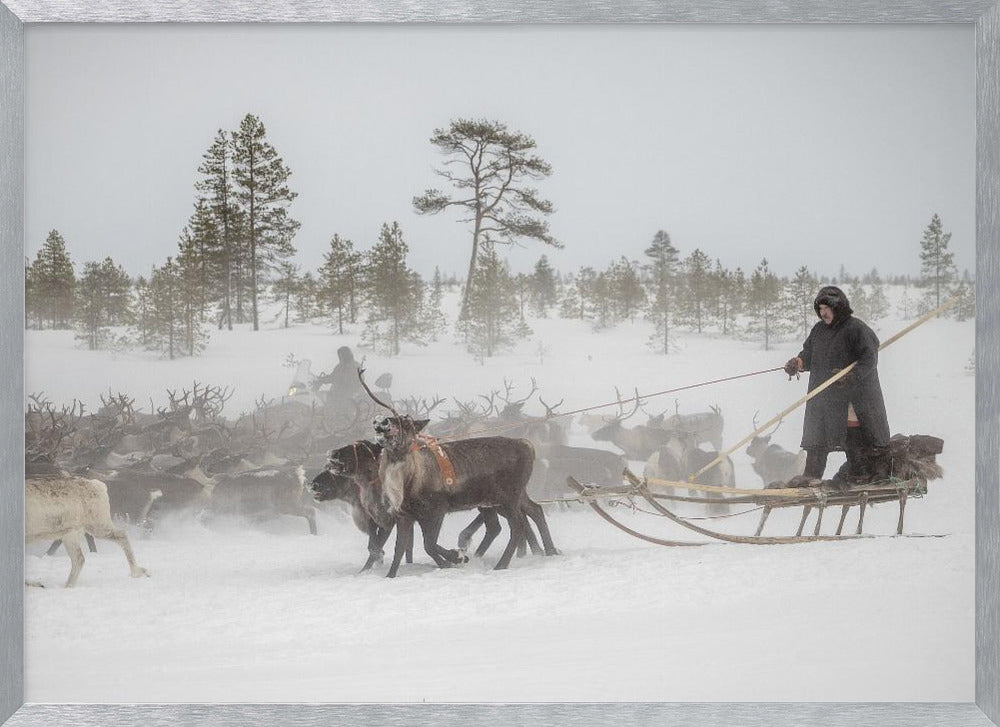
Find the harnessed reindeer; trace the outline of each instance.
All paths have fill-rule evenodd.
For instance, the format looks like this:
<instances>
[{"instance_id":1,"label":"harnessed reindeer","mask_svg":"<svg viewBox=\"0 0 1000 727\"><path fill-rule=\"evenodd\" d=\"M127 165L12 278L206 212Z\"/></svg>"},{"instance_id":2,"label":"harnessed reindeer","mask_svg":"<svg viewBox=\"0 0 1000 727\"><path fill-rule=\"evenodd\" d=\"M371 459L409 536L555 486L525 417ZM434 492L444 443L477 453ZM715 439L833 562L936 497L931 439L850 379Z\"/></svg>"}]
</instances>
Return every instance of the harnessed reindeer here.
<instances>
[{"instance_id":1,"label":"harnessed reindeer","mask_svg":"<svg viewBox=\"0 0 1000 727\"><path fill-rule=\"evenodd\" d=\"M447 566L447 561L439 555L437 541L445 514L452 511L489 507L507 519L511 532L510 540L495 568L505 569L525 536L525 515L535 521L547 555L557 554L542 508L528 497L526 489L534 461L534 449L529 441L499 437L489 437L461 440L439 444L419 439L417 435L428 422L400 415L392 408L377 399L364 382L363 369L359 369L359 377L365 390L376 403L392 412L394 416L377 419L374 424L383 447L379 463L379 477L389 510L396 518L397 538L393 561L387 577L395 577L407 543L412 541L412 524L417 521L422 527L425 548L439 566Z\"/></svg>"}]
</instances>

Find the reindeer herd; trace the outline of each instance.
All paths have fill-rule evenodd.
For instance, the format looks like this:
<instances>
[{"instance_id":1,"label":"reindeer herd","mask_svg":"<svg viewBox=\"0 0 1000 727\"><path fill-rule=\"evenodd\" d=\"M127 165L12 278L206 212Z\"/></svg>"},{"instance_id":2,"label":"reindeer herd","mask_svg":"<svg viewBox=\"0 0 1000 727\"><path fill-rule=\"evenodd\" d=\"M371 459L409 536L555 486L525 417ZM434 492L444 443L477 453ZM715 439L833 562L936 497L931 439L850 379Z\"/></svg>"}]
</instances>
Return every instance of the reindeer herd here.
<instances>
[{"instance_id":1,"label":"reindeer herd","mask_svg":"<svg viewBox=\"0 0 1000 727\"><path fill-rule=\"evenodd\" d=\"M315 503L338 500L348 504L355 526L368 538L366 571L382 560L389 535L397 531L389 578L396 575L404 557L411 563L415 524L420 525L424 552L441 568L463 562L475 532L486 527L474 556L482 557L507 523L510 536L495 568L507 568L515 553L558 554L540 501L563 498L567 476L595 484L618 485L628 460L644 461L647 476L683 481L716 456L722 442L723 417L720 410L694 414L651 415L646 423L628 428L624 423L642 409L637 394L630 412L619 394L616 416L580 415L579 420L595 441L621 449L568 446L567 419L538 396L545 415L529 416L523 409L539 389L533 379L528 395L514 399L512 383L469 402L452 399L454 406L431 424L431 414L445 403L445 398L392 400L387 391L354 397L351 414L327 406L320 391L305 404L290 397L257 401L254 410L231 420L222 415L231 389L195 383L191 390L167 391L168 406L143 411L129 395L108 392L93 413L77 401L58 408L42 394L31 395L25 416L26 541L52 539L51 554L62 543L72 559L68 587L76 582L84 561L82 540L94 550L93 536L113 540L123 548L133 577L148 575L136 562L122 524L136 525L151 533L167 516L210 518L235 514L251 521L287 515L304 518L311 534L317 534ZM746 451L765 484L801 473L801 457L768 442L769 436L755 438ZM446 514L463 510L478 511L452 549L438 542ZM732 461L726 460L696 480L700 484L734 486ZM709 508L720 513L727 507L721 499Z\"/></svg>"}]
</instances>

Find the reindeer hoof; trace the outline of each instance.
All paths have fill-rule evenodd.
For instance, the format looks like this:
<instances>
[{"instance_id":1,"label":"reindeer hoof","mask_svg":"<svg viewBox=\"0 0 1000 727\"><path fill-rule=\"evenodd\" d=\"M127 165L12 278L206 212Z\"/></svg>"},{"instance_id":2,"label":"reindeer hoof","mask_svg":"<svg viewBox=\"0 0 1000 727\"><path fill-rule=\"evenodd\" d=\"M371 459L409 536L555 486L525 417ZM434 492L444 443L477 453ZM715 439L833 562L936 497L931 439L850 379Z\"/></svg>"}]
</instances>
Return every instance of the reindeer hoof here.
<instances>
[{"instance_id":1,"label":"reindeer hoof","mask_svg":"<svg viewBox=\"0 0 1000 727\"><path fill-rule=\"evenodd\" d=\"M44 588L45 586L39 581L29 581L25 580L25 586L30 587Z\"/></svg>"},{"instance_id":2,"label":"reindeer hoof","mask_svg":"<svg viewBox=\"0 0 1000 727\"><path fill-rule=\"evenodd\" d=\"M131 576L133 578L150 577L150 573L146 569L138 567L132 571Z\"/></svg>"}]
</instances>

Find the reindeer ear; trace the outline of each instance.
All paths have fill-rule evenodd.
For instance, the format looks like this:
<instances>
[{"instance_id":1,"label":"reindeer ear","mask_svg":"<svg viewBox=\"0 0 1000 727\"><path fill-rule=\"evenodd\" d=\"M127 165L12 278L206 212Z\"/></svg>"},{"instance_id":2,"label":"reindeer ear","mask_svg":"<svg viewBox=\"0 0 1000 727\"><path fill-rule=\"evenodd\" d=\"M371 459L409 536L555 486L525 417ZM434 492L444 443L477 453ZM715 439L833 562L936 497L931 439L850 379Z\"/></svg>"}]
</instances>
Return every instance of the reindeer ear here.
<instances>
[{"instance_id":1,"label":"reindeer ear","mask_svg":"<svg viewBox=\"0 0 1000 727\"><path fill-rule=\"evenodd\" d=\"M426 427L430 420L428 419L421 420L413 420L414 433L420 432Z\"/></svg>"}]
</instances>

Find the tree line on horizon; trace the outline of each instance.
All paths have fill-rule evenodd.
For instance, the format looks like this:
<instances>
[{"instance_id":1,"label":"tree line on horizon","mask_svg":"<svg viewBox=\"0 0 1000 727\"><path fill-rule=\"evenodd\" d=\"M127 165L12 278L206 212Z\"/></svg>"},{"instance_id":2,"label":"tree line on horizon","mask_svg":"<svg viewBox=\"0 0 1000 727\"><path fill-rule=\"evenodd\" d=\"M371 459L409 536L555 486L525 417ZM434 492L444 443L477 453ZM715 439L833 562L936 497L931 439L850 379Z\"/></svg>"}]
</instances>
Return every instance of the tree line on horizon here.
<instances>
[{"instance_id":1,"label":"tree line on horizon","mask_svg":"<svg viewBox=\"0 0 1000 727\"><path fill-rule=\"evenodd\" d=\"M959 277L939 215L934 215L920 242L921 277L847 274L842 265L838 275L824 280L803 265L790 278L775 275L765 258L753 271L731 270L698 248L682 258L665 230L656 231L641 261L620 257L602 271L588 266L567 274L555 271L543 253L530 274L511 274L501 246L526 239L557 249L563 245L550 235L546 219L555 209L531 184L552 175L551 166L535 153L535 140L496 121L457 119L429 139L444 161L435 172L451 189L429 188L411 200L418 215L457 211L472 237L468 273L463 280L436 272L428 282L407 265L409 249L398 221L383 223L374 242L365 250L334 232L318 270L303 271L294 261L294 236L300 225L289 213L297 194L287 185L292 172L271 144L261 119L247 113L235 131L219 130L201 160L192 213L180 235L175 253L145 276L132 277L111 258L85 262L78 278L64 238L52 229L33 262L25 261L26 327L71 328L88 349L139 347L173 357L197 355L208 342L209 330L247 326L259 331L263 303L279 304L282 325L323 319L339 332L360 331L362 345L386 355L399 355L403 344L434 340L450 330L478 360L492 356L531 334L530 318L559 317L587 321L597 330L642 318L654 324L649 347L666 354L671 351L671 331L678 327L760 340L765 348L787 336L805 333L814 319L811 302L820 283L840 283L859 316L873 323L890 312L883 285L905 285L900 314L904 319L936 307L949 295L960 294L963 301L951 312L960 320L974 315L973 284L968 272ZM462 292L458 316L450 322L441 308L444 291L457 288Z\"/></svg>"}]
</instances>

